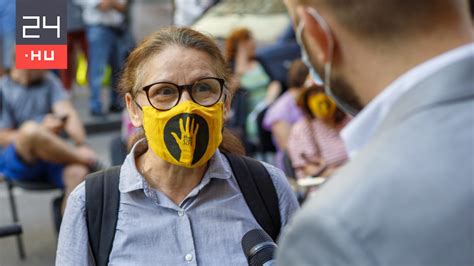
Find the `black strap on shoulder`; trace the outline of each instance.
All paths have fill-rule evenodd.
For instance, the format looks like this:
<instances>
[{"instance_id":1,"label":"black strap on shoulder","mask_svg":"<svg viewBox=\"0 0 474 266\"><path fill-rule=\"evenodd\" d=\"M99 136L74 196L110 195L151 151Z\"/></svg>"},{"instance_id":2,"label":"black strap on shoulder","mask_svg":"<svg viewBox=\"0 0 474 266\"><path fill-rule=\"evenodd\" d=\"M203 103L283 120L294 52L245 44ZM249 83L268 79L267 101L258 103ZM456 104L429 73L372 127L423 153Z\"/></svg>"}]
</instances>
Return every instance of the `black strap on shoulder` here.
<instances>
[{"instance_id":1,"label":"black strap on shoulder","mask_svg":"<svg viewBox=\"0 0 474 266\"><path fill-rule=\"evenodd\" d=\"M117 223L120 198L119 188L120 166L114 166L114 167L88 175L85 182L86 210L86 218L88 230L88 234L91 251L97 266L104 266L108 264L110 251L111 253Z\"/></svg>"},{"instance_id":2,"label":"black strap on shoulder","mask_svg":"<svg viewBox=\"0 0 474 266\"><path fill-rule=\"evenodd\" d=\"M224 153L230 163L232 169L238 184L250 210L259 224L275 242L279 234L281 226L280 213L278 198L273 182L270 175L262 163L248 157L240 156L228 153Z\"/></svg>"}]
</instances>

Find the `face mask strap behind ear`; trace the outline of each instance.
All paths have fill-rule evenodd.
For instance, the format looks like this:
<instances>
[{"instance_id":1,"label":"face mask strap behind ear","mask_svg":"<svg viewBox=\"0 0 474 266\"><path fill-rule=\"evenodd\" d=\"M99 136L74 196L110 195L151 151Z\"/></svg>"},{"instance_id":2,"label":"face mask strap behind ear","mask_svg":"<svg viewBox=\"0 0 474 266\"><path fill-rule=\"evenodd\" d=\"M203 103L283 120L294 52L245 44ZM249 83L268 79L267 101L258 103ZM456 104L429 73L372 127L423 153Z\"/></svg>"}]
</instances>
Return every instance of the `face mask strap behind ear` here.
<instances>
[{"instance_id":1,"label":"face mask strap behind ear","mask_svg":"<svg viewBox=\"0 0 474 266\"><path fill-rule=\"evenodd\" d=\"M137 103L135 99L133 99L133 101L138 108L142 111L143 111L142 107Z\"/></svg>"},{"instance_id":2,"label":"face mask strap behind ear","mask_svg":"<svg viewBox=\"0 0 474 266\"><path fill-rule=\"evenodd\" d=\"M332 63L334 50L334 40L329 26L322 16L318 13L316 9L309 7L307 10L320 25L325 33L328 43L328 59L324 66L324 87L326 94L330 96L335 102L344 112L348 113L354 117L358 112L358 110L341 100L332 92L330 84L330 80L332 67Z\"/></svg>"},{"instance_id":3,"label":"face mask strap behind ear","mask_svg":"<svg viewBox=\"0 0 474 266\"><path fill-rule=\"evenodd\" d=\"M313 8L309 7L307 10L313 17L313 18L317 20L318 23L322 28L326 36L328 43L328 48L327 53L328 59L326 63L324 65L324 86L326 93L327 93L333 97L334 97L330 89L330 82L331 70L333 55L334 46L334 42L331 31L328 24L327 23L317 11Z\"/></svg>"}]
</instances>

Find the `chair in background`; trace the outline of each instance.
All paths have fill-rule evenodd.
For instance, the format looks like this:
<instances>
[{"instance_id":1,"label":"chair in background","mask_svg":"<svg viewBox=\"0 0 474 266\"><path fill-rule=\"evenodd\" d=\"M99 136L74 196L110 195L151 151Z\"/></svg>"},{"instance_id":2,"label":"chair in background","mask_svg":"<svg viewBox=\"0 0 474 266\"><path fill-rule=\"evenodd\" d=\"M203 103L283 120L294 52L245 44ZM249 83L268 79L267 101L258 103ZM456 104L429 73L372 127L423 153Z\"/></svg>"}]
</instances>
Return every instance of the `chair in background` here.
<instances>
[{"instance_id":1,"label":"chair in background","mask_svg":"<svg viewBox=\"0 0 474 266\"><path fill-rule=\"evenodd\" d=\"M12 218L13 224L9 226L0 227L0 237L5 236L9 236L14 235L16 236L19 255L22 260L26 257L25 251L22 238L22 227L19 219L15 197L14 192L14 187L18 187L26 190L37 191L54 190L59 189L51 183L45 182L19 181L13 180L9 180L7 177L1 176L5 180L7 187ZM53 200L53 214L55 225L57 232L59 232L60 218L60 209L61 197L60 197Z\"/></svg>"},{"instance_id":2,"label":"chair in background","mask_svg":"<svg viewBox=\"0 0 474 266\"><path fill-rule=\"evenodd\" d=\"M326 177L313 177L309 176L301 179L296 179L296 173L294 168L290 157L287 152L284 152L283 160L284 166L283 170L288 179L289 182L296 196L299 203L301 204L305 201L312 189L316 188L323 184L327 179Z\"/></svg>"},{"instance_id":3,"label":"chair in background","mask_svg":"<svg viewBox=\"0 0 474 266\"><path fill-rule=\"evenodd\" d=\"M268 105L258 113L256 118L258 137L259 141L257 150L260 154L262 159L266 162L274 164L274 156L276 152L276 148L273 142L272 132L263 128L263 121L265 114L268 109Z\"/></svg>"}]
</instances>

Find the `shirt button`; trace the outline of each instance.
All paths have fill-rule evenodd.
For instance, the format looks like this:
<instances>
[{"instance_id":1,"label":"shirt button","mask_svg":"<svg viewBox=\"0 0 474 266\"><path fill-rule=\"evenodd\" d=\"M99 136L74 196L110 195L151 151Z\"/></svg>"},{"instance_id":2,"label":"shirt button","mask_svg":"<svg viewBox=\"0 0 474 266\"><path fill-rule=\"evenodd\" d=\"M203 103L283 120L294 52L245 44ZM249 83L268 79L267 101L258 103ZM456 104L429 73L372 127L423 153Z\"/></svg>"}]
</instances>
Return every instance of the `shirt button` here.
<instances>
[{"instance_id":1,"label":"shirt button","mask_svg":"<svg viewBox=\"0 0 474 266\"><path fill-rule=\"evenodd\" d=\"M181 209L178 211L178 214L181 218L184 214L184 210Z\"/></svg>"},{"instance_id":2,"label":"shirt button","mask_svg":"<svg viewBox=\"0 0 474 266\"><path fill-rule=\"evenodd\" d=\"M189 262L193 260L193 255L192 254L188 254L185 256L185 260Z\"/></svg>"}]
</instances>

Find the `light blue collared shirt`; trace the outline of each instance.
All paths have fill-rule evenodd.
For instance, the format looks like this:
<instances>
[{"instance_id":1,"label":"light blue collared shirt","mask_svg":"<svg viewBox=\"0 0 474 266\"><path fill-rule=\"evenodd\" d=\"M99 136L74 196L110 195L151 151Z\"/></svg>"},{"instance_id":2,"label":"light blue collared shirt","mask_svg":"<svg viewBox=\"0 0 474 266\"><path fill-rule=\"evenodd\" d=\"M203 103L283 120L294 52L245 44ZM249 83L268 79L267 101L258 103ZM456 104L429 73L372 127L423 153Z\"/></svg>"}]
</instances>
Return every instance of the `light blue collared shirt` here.
<instances>
[{"instance_id":1,"label":"light blue collared shirt","mask_svg":"<svg viewBox=\"0 0 474 266\"><path fill-rule=\"evenodd\" d=\"M178 206L161 192L150 187L136 168L135 157L139 155L137 145L144 145L142 140L134 146L121 168L119 188L121 195L116 233L110 257L110 265L248 265L241 248L241 240L244 234L253 228L261 228L250 211L241 192L226 158L217 150L211 159L209 167L200 183L191 191ZM70 195L62 223L58 244L56 265L94 265L90 254L85 214L85 187L83 182ZM286 224L298 207L296 199L283 173L275 167L264 164L271 177L278 195L282 226Z\"/></svg>"},{"instance_id":2,"label":"light blue collared shirt","mask_svg":"<svg viewBox=\"0 0 474 266\"><path fill-rule=\"evenodd\" d=\"M415 85L439 70L446 66L454 63L474 54L474 44L471 43L451 50L430 59L420 64L409 70L395 80L370 102L341 132L341 136L345 143L350 159L354 158L359 151L371 140L394 105L401 97L411 89L416 87Z\"/></svg>"}]
</instances>

